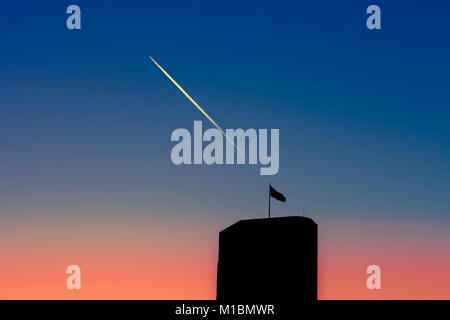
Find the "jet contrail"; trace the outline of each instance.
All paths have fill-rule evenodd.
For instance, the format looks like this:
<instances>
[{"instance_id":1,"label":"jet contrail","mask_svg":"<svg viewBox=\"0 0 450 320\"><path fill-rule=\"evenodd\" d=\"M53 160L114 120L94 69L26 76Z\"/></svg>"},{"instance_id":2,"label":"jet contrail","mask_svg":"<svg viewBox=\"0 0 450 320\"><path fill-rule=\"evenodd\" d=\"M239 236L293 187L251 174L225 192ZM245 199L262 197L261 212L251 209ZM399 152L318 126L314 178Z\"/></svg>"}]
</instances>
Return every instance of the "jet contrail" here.
<instances>
[{"instance_id":1,"label":"jet contrail","mask_svg":"<svg viewBox=\"0 0 450 320\"><path fill-rule=\"evenodd\" d=\"M240 153L243 153L234 143L225 133L217 123L205 112L203 108L202 109L192 97L173 79L151 56L149 58L153 61L158 68L170 79L185 96L197 107L197 109L201 111L206 117L222 134Z\"/></svg>"}]
</instances>

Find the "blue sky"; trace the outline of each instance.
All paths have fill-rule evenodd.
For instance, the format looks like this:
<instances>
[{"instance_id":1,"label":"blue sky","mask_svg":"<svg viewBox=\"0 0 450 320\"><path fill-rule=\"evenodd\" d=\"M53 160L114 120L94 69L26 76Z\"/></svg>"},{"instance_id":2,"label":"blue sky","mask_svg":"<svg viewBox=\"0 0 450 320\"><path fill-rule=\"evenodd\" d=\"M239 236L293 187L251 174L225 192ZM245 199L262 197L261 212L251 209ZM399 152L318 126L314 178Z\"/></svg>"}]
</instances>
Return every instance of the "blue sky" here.
<instances>
[{"instance_id":1,"label":"blue sky","mask_svg":"<svg viewBox=\"0 0 450 320\"><path fill-rule=\"evenodd\" d=\"M267 185L269 181L289 199L286 205L274 203L273 215L299 214L303 207L308 207L312 215L323 219L340 217L448 220L450 209L450 89L450 35L448 21L449 3L445 1L371 2L364 1L288 2L242 1L212 2L203 1L159 3L134 1L101 3L89 1L28 3L17 1L3 6L0 22L2 44L0 67L0 214L97 213L101 215L158 214L189 217L196 215L239 218L265 216L267 208ZM209 113L224 128L280 128L280 172L274 177L261 177L250 166L174 166L170 160L170 133L177 128L192 128L193 120L206 120L149 60L148 55L153 56ZM379 4L382 14L382 30L370 31L365 27L365 10L369 4ZM70 4L79 4L82 12L82 30L67 31L65 9Z\"/></svg>"}]
</instances>

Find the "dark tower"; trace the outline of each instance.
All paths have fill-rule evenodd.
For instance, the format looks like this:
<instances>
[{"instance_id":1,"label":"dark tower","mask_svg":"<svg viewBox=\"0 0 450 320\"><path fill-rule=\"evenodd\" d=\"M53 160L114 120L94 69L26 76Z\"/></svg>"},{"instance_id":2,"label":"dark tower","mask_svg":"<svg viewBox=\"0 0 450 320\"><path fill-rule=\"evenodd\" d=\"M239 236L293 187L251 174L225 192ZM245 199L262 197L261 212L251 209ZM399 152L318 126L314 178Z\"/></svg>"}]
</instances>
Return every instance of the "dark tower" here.
<instances>
[{"instance_id":1,"label":"dark tower","mask_svg":"<svg viewBox=\"0 0 450 320\"><path fill-rule=\"evenodd\" d=\"M317 224L311 219L304 217L294 216L265 219L242 220L221 231L219 235L219 254L217 278L217 300L227 301L284 302L295 301L299 303L317 300Z\"/></svg>"}]
</instances>

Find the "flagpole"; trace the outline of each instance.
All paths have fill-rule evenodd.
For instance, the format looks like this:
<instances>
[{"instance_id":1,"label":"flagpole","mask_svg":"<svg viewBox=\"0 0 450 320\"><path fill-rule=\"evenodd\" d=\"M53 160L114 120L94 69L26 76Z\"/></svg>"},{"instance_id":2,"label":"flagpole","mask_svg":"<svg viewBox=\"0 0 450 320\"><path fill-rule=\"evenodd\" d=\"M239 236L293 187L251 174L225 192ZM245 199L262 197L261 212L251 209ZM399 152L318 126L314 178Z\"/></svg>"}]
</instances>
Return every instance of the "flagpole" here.
<instances>
[{"instance_id":1,"label":"flagpole","mask_svg":"<svg viewBox=\"0 0 450 320\"><path fill-rule=\"evenodd\" d=\"M271 185L269 181L269 203L268 214L268 218L270 218L270 212L271 200L270 197L271 199L270 190L270 185Z\"/></svg>"}]
</instances>

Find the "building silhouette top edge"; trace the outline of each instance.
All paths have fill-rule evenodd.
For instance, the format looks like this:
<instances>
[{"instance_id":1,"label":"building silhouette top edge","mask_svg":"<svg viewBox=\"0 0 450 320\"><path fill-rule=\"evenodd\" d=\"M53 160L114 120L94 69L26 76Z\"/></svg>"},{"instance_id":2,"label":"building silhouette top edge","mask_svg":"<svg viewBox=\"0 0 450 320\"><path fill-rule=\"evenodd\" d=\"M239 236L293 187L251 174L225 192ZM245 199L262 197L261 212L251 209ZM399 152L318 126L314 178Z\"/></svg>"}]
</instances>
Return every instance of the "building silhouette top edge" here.
<instances>
[{"instance_id":1,"label":"building silhouette top edge","mask_svg":"<svg viewBox=\"0 0 450 320\"><path fill-rule=\"evenodd\" d=\"M316 222L310 218L302 216L287 216L283 217L264 218L254 219L248 219L240 220L223 230L219 233L240 229L251 228L258 226L264 226L266 227L271 226L284 225L294 223L292 224L312 225L317 226Z\"/></svg>"}]
</instances>

